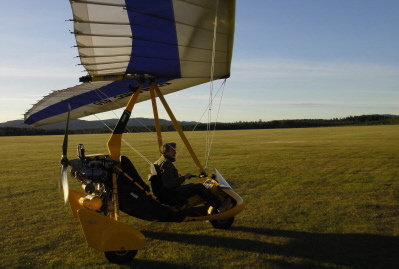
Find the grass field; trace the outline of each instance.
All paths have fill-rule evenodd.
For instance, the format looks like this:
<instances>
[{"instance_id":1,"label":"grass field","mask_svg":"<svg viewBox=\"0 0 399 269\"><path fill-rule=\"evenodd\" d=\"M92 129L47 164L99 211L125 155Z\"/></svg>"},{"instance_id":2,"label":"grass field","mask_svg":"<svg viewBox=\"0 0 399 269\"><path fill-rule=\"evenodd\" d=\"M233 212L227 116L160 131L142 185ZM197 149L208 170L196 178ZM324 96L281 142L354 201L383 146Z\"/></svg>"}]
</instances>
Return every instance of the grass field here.
<instances>
[{"instance_id":1,"label":"grass field","mask_svg":"<svg viewBox=\"0 0 399 269\"><path fill-rule=\"evenodd\" d=\"M301 266L305 268L399 268L399 125L385 126L263 130L216 131L209 167L216 167L243 198L247 205L230 230L215 230L206 222L184 223L155 223L143 232L147 239L147 247L138 253L134 261L125 267L157 268L209 267L282 268ZM69 207L64 206L62 194L57 185L62 136L37 136L33 137L0 137L0 149L4 156L1 164L0 197L1 204L0 241L0 267L118 267L107 262L102 253L86 246L78 221L72 217ZM109 135L70 135L69 157L75 157L75 144L84 143L87 153L106 153L105 143ZM127 134L124 138L151 161L158 159L156 140L153 134ZM123 153L133 160L143 178L147 177L149 165L126 146ZM205 143L204 132L194 132L188 135L201 160ZM183 149L176 164L181 173L196 172ZM145 222L129 217L123 217L122 221L134 227L141 227ZM174 140L180 142L174 133L164 133L164 140ZM79 184L70 178L72 188L80 190Z\"/></svg>"}]
</instances>

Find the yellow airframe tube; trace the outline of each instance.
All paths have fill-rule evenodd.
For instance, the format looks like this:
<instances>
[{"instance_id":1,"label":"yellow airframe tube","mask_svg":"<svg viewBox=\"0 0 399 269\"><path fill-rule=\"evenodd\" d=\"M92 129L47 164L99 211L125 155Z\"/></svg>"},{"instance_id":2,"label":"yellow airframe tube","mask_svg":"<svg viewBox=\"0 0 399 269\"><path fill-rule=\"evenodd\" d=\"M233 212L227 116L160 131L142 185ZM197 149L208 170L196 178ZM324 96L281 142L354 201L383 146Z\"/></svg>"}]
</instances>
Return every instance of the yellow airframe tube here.
<instances>
[{"instance_id":1,"label":"yellow airframe tube","mask_svg":"<svg viewBox=\"0 0 399 269\"><path fill-rule=\"evenodd\" d=\"M113 191L112 196L113 207L113 211L111 214L111 215L115 220L119 220L119 202L118 195L117 180L117 176L115 172L114 171L112 175Z\"/></svg>"},{"instance_id":2,"label":"yellow airframe tube","mask_svg":"<svg viewBox=\"0 0 399 269\"><path fill-rule=\"evenodd\" d=\"M157 94L162 103L170 118L176 130L181 138L183 142L190 154L200 173L206 172L205 171L198 159L190 144L185 135L181 127L177 121L174 115L164 97L160 90L155 82L154 81L151 85Z\"/></svg>"},{"instance_id":3,"label":"yellow airframe tube","mask_svg":"<svg viewBox=\"0 0 399 269\"><path fill-rule=\"evenodd\" d=\"M157 134L158 146L159 150L163 144L162 139L161 129L158 112L156 100L156 96L155 89L156 83L151 83L150 86L150 91L151 99L153 110L155 127Z\"/></svg>"},{"instance_id":4,"label":"yellow airframe tube","mask_svg":"<svg viewBox=\"0 0 399 269\"><path fill-rule=\"evenodd\" d=\"M142 84L139 84L139 87L135 90L133 94L130 98L126 107L120 119L114 129L112 134L107 143L109 154L112 160L119 162L120 161L121 149L122 136L125 130L125 128L130 118L131 113L140 93L142 88ZM113 188L112 200L113 204L113 209L112 216L115 220L119 220L119 206L118 199L117 180L115 171L112 176Z\"/></svg>"},{"instance_id":5,"label":"yellow airframe tube","mask_svg":"<svg viewBox=\"0 0 399 269\"><path fill-rule=\"evenodd\" d=\"M142 89L142 85L140 83L138 88L130 98L121 118L120 119L111 136L107 144L108 148L109 154L113 160L118 161L120 160L121 144L122 136L126 126L128 120L129 120L131 112L132 111L135 104Z\"/></svg>"}]
</instances>

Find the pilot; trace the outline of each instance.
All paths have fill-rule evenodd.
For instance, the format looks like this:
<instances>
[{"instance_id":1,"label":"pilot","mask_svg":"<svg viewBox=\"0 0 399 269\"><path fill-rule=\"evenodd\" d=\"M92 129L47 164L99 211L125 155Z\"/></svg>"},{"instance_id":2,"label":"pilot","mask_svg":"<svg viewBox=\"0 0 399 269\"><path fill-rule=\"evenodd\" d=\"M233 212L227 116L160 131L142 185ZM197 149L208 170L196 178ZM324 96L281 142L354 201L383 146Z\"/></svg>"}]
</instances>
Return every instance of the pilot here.
<instances>
[{"instance_id":1,"label":"pilot","mask_svg":"<svg viewBox=\"0 0 399 269\"><path fill-rule=\"evenodd\" d=\"M178 201L186 200L194 195L198 195L211 206L219 210L219 212L225 211L232 200L227 199L224 203L201 183L194 183L182 184L193 176L188 173L183 176L179 175L178 172L173 163L176 159L176 143L170 142L163 145L160 150L162 155L154 164L159 169L157 169L160 174L159 180L162 185L159 195L155 194L155 195L160 196L165 200L172 204Z\"/></svg>"}]
</instances>

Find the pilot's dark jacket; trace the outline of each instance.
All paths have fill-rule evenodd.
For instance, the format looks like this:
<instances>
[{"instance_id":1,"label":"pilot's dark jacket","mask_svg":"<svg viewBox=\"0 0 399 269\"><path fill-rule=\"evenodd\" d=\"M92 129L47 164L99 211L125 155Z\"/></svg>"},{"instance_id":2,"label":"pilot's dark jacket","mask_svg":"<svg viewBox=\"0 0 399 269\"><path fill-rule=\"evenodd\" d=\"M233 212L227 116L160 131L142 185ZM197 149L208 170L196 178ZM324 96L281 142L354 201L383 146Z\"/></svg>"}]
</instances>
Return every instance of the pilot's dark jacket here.
<instances>
[{"instance_id":1,"label":"pilot's dark jacket","mask_svg":"<svg viewBox=\"0 0 399 269\"><path fill-rule=\"evenodd\" d=\"M174 189L178 187L185 181L185 177L183 176L179 176L178 171L175 167L173 163L175 160L172 158L166 155L162 155L154 164L158 166L160 173L161 171L161 175L163 186L167 189Z\"/></svg>"}]
</instances>

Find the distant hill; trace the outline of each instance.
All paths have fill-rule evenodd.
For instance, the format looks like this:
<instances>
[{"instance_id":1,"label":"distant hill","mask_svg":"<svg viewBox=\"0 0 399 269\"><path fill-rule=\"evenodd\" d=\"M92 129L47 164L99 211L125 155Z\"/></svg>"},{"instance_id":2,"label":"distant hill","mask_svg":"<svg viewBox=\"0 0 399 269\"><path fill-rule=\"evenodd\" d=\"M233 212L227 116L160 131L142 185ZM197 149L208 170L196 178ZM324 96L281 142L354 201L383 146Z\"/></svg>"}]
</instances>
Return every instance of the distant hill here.
<instances>
[{"instance_id":1,"label":"distant hill","mask_svg":"<svg viewBox=\"0 0 399 269\"><path fill-rule=\"evenodd\" d=\"M112 128L118 123L118 119L111 119L100 121L90 121L75 119L70 121L69 128L71 130L78 130L97 129L105 127L104 122L108 126ZM14 121L9 121L2 123L0 123L0 127L29 128L49 130L60 129L65 129L65 122L50 124L42 126L37 127L33 127L23 123L23 120L12 120ZM154 120L147 118L133 118L129 120L128 127L145 126L154 126ZM184 121L179 121L180 125L195 125L197 122L192 121L188 122ZM161 119L160 120L161 125L173 125L172 121Z\"/></svg>"}]
</instances>

